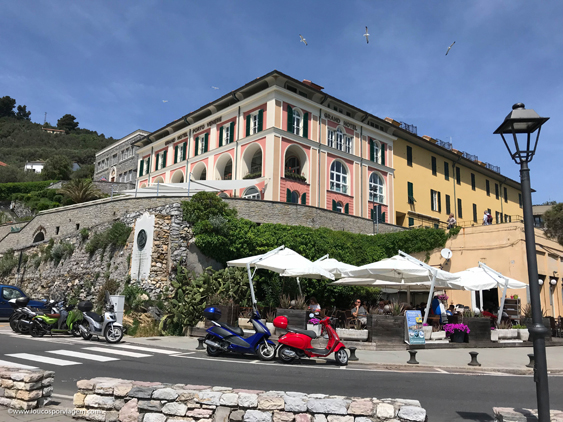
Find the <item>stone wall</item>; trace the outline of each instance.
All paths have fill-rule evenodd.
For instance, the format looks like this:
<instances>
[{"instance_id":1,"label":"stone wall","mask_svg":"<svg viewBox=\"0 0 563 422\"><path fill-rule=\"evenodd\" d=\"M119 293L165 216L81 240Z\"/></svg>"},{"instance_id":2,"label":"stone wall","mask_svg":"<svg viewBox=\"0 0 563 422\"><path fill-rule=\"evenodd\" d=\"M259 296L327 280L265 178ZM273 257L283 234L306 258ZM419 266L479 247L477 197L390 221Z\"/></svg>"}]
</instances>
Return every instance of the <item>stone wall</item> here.
<instances>
[{"instance_id":1,"label":"stone wall","mask_svg":"<svg viewBox=\"0 0 563 422\"><path fill-rule=\"evenodd\" d=\"M0 405L16 409L22 409L27 410L42 407L48 403L52 394L53 386L55 372L36 369L27 369L12 367L0 367Z\"/></svg>"},{"instance_id":2,"label":"stone wall","mask_svg":"<svg viewBox=\"0 0 563 422\"><path fill-rule=\"evenodd\" d=\"M43 211L30 221L17 233L9 233L0 238L0 254L10 248L17 249L28 247L32 244L36 233L41 230L45 233L45 239L64 237L77 234L81 228L86 228L117 220L128 214L141 213L146 210L190 199L186 197L167 197L135 198L122 196L104 199ZM240 217L259 223L276 223L292 225L301 225L315 228L324 227L335 230L342 230L355 233L373 234L373 224L371 220L304 205L270 201L258 201L232 198L226 200L229 205L238 210ZM405 228L383 223L379 223L379 233L405 230Z\"/></svg>"},{"instance_id":3,"label":"stone wall","mask_svg":"<svg viewBox=\"0 0 563 422\"><path fill-rule=\"evenodd\" d=\"M197 422L333 422L417 421L422 422L426 420L426 412L417 400L361 398L354 398L294 392L248 390L195 385L169 384L123 380L110 378L93 378L95 379L78 381L77 386L79 390L74 397L74 405L77 412L76 418L105 421L176 422L184 421Z\"/></svg>"},{"instance_id":4,"label":"stone wall","mask_svg":"<svg viewBox=\"0 0 563 422\"><path fill-rule=\"evenodd\" d=\"M12 232L12 228L20 228L24 227L27 223L26 222L23 222L19 223L8 223L0 225L0 239L4 237L8 234Z\"/></svg>"}]
</instances>

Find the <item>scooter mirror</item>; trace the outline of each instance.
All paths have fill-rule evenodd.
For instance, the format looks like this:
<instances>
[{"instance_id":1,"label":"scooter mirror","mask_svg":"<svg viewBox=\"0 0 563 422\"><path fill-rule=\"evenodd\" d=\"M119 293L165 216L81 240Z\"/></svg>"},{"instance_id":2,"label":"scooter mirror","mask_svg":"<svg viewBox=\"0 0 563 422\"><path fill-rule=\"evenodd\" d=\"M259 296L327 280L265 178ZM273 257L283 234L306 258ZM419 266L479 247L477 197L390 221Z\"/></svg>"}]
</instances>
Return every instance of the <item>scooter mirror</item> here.
<instances>
[{"instance_id":1,"label":"scooter mirror","mask_svg":"<svg viewBox=\"0 0 563 422\"><path fill-rule=\"evenodd\" d=\"M309 318L313 318L314 317L314 313L310 313L309 316Z\"/></svg>"}]
</instances>

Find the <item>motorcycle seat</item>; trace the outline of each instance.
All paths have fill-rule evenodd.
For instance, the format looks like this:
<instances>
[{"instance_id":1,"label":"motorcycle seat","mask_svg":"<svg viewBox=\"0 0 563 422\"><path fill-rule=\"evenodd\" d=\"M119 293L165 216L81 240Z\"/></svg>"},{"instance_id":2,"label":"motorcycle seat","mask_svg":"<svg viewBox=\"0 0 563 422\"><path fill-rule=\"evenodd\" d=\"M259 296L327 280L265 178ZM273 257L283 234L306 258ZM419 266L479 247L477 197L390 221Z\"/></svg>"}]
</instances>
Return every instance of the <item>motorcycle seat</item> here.
<instances>
[{"instance_id":1,"label":"motorcycle seat","mask_svg":"<svg viewBox=\"0 0 563 422\"><path fill-rule=\"evenodd\" d=\"M93 312L86 312L85 314L91 318L96 322L100 323L103 322L103 316L97 314Z\"/></svg>"},{"instance_id":2,"label":"motorcycle seat","mask_svg":"<svg viewBox=\"0 0 563 422\"><path fill-rule=\"evenodd\" d=\"M219 322L220 326L226 329L231 331L236 334L242 337L244 334L244 332L242 328L238 327L234 327L224 323Z\"/></svg>"},{"instance_id":3,"label":"motorcycle seat","mask_svg":"<svg viewBox=\"0 0 563 422\"><path fill-rule=\"evenodd\" d=\"M317 336L315 332L310 330L305 330L296 328L288 327L287 326L287 331L299 334L302 334L310 337L313 339L317 338Z\"/></svg>"},{"instance_id":4,"label":"motorcycle seat","mask_svg":"<svg viewBox=\"0 0 563 422\"><path fill-rule=\"evenodd\" d=\"M50 318L60 318L60 314L46 314L44 315Z\"/></svg>"}]
</instances>

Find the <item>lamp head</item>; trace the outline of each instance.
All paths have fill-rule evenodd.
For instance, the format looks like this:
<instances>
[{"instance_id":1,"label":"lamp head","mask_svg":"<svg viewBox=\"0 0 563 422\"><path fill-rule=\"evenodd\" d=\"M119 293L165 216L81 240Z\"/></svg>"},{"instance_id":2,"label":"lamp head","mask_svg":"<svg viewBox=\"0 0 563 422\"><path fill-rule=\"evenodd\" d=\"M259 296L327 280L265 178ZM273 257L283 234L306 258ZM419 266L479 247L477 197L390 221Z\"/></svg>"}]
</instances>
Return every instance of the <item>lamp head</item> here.
<instances>
[{"instance_id":1,"label":"lamp head","mask_svg":"<svg viewBox=\"0 0 563 422\"><path fill-rule=\"evenodd\" d=\"M534 156L539 138L541 127L549 118L541 117L532 109L525 109L524 103L518 103L513 105L512 110L507 116L502 124L495 130L494 134L500 134L513 160L518 164L525 162L529 163ZM505 134L509 135L512 134L513 142L509 138L510 144L505 137ZM537 131L535 142L531 135ZM521 135L519 142L518 135Z\"/></svg>"}]
</instances>

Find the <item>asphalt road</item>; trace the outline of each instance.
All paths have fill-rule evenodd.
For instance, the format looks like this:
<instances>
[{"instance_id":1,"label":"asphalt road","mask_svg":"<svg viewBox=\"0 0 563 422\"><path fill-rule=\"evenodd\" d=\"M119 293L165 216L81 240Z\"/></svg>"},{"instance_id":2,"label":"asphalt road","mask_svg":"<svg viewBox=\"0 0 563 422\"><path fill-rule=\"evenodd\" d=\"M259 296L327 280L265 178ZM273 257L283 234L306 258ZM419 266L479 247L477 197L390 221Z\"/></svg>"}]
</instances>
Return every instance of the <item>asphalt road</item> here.
<instances>
[{"instance_id":1,"label":"asphalt road","mask_svg":"<svg viewBox=\"0 0 563 422\"><path fill-rule=\"evenodd\" d=\"M427 411L430 421L493 421L492 408L496 406L511 407L535 407L535 386L531 376L513 376L486 374L459 375L439 373L384 371L353 364L344 369L337 368L331 361L306 361L302 364L284 365L280 363L263 363L251 357L208 358L205 353L176 351L155 346L144 350L135 345L124 342L118 347L101 342L64 338L48 338L41 340L24 337L0 334L0 367L3 361L33 366L56 371L54 393L71 396L75 393L77 380L103 376L144 381L222 386L252 389L294 391L365 397L418 399ZM551 404L553 408L563 408L563 377L550 377ZM63 360L67 366L54 365L60 361L51 359Z\"/></svg>"}]
</instances>

